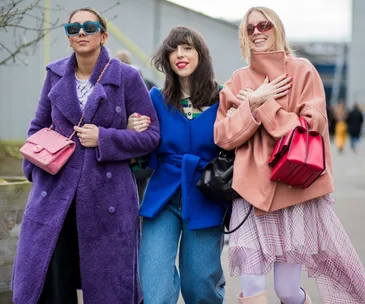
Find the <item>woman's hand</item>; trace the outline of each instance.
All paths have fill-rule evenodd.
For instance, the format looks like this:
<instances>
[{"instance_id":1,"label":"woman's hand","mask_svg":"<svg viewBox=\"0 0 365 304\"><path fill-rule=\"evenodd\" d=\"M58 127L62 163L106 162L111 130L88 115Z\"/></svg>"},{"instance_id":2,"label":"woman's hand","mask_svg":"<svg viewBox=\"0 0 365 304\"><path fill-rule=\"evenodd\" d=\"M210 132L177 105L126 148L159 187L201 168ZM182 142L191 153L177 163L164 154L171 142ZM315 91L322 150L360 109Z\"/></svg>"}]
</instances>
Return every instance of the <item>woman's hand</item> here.
<instances>
[{"instance_id":1,"label":"woman's hand","mask_svg":"<svg viewBox=\"0 0 365 304\"><path fill-rule=\"evenodd\" d=\"M244 101L248 98L252 112L259 107L270 98L277 99L286 95L292 86L292 77L288 77L288 74L284 74L270 82L267 76L262 85L258 89L254 91L248 88L238 91L237 98L242 101Z\"/></svg>"},{"instance_id":2,"label":"woman's hand","mask_svg":"<svg viewBox=\"0 0 365 304\"><path fill-rule=\"evenodd\" d=\"M79 138L81 145L88 148L98 147L98 143L99 129L96 125L92 124L86 124L81 127L79 127L75 126L74 129L77 133L77 135Z\"/></svg>"},{"instance_id":3,"label":"woman's hand","mask_svg":"<svg viewBox=\"0 0 365 304\"><path fill-rule=\"evenodd\" d=\"M127 129L136 131L138 132L142 132L148 129L151 123L151 118L147 116L138 114L139 113L133 113L133 114L129 116L128 121Z\"/></svg>"},{"instance_id":4,"label":"woman's hand","mask_svg":"<svg viewBox=\"0 0 365 304\"><path fill-rule=\"evenodd\" d=\"M233 106L227 111L226 116L227 117L228 117L233 115L236 110L237 112L237 106ZM247 96L248 95L242 95L240 99L239 97L239 101L242 105L243 102L249 102L249 100Z\"/></svg>"},{"instance_id":5,"label":"woman's hand","mask_svg":"<svg viewBox=\"0 0 365 304\"><path fill-rule=\"evenodd\" d=\"M227 111L226 116L227 117L234 115L233 114L237 109L238 108L232 107Z\"/></svg>"}]
</instances>

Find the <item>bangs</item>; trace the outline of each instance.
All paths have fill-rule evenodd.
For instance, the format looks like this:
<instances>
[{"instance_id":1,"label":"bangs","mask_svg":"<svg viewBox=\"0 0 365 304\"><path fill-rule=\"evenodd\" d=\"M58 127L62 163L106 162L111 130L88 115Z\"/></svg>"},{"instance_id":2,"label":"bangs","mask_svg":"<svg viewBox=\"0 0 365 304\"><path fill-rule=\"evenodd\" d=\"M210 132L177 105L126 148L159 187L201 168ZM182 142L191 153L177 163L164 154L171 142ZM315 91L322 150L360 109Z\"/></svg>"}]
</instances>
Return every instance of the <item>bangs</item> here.
<instances>
[{"instance_id":1,"label":"bangs","mask_svg":"<svg viewBox=\"0 0 365 304\"><path fill-rule=\"evenodd\" d=\"M193 35L189 30L185 28L181 28L174 32L167 38L165 42L164 49L169 53L173 52L178 46L179 45L188 45L193 47L196 48L193 39Z\"/></svg>"}]
</instances>

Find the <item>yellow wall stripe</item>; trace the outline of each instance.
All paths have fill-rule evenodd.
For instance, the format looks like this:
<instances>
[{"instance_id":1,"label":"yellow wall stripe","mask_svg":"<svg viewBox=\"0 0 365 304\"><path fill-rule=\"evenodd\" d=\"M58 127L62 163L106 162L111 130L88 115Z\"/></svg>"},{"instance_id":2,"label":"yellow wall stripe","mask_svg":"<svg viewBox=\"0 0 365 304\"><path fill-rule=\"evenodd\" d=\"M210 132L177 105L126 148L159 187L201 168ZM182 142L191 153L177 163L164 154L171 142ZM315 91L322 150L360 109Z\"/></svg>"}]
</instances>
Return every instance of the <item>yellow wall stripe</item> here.
<instances>
[{"instance_id":1,"label":"yellow wall stripe","mask_svg":"<svg viewBox=\"0 0 365 304\"><path fill-rule=\"evenodd\" d=\"M43 43L44 43L44 67L45 67L49 64L50 60L50 34L48 29L45 35ZM50 11L51 5L51 0L45 0L44 3L44 19L43 28L49 28L51 23L51 9ZM45 74L46 72L44 68Z\"/></svg>"},{"instance_id":2,"label":"yellow wall stripe","mask_svg":"<svg viewBox=\"0 0 365 304\"><path fill-rule=\"evenodd\" d=\"M145 64L150 68L152 68L154 72L160 79L164 79L164 78L163 74L156 70L151 64L147 54L146 54L126 35L116 27L113 23L109 21L107 25L108 25L108 32L126 47L139 61Z\"/></svg>"}]
</instances>

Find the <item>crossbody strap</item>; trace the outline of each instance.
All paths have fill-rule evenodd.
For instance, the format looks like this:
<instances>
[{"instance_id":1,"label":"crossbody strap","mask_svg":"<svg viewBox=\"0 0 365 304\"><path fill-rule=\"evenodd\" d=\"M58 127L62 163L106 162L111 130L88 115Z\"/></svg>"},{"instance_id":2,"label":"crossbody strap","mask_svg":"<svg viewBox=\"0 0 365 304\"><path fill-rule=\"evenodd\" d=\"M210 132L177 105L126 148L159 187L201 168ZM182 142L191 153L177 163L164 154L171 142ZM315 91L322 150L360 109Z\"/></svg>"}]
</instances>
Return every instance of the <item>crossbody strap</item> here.
<instances>
[{"instance_id":1,"label":"crossbody strap","mask_svg":"<svg viewBox=\"0 0 365 304\"><path fill-rule=\"evenodd\" d=\"M99 83L100 80L104 74L109 65L110 65L111 61L111 59L105 66L103 69L96 82L96 84ZM81 127L80 126L83 120L84 116L84 115L83 113L77 125L77 127ZM68 138L68 140L72 140L71 139L76 133L76 131L74 131ZM52 125L48 128L51 129L52 129Z\"/></svg>"}]
</instances>

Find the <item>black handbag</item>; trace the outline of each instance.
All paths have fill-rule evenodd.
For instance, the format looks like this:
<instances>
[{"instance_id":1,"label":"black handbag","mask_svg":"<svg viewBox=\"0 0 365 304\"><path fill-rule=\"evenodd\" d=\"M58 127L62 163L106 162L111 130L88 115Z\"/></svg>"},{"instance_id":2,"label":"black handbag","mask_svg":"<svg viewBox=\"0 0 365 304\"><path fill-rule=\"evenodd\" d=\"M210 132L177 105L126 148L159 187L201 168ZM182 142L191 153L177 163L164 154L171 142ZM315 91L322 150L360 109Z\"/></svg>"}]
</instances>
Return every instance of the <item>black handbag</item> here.
<instances>
[{"instance_id":1,"label":"black handbag","mask_svg":"<svg viewBox=\"0 0 365 304\"><path fill-rule=\"evenodd\" d=\"M230 202L229 206L226 209L221 225L221 229L224 234L229 234L234 232L240 228L247 219L253 207L251 205L248 213L243 220L237 227L230 231L225 231L224 227L229 225L229 220L232 200L241 198L239 194L232 188L233 168L235 156L235 150L229 151L221 150L219 154L207 164L201 176L196 185L203 194L209 198L214 199L221 199Z\"/></svg>"},{"instance_id":2,"label":"black handbag","mask_svg":"<svg viewBox=\"0 0 365 304\"><path fill-rule=\"evenodd\" d=\"M232 189L233 167L235 156L235 151L227 151L221 150L219 154L207 164L200 178L196 184L200 191L202 191L204 195L212 199L221 199L231 201L240 197L236 191Z\"/></svg>"}]
</instances>

